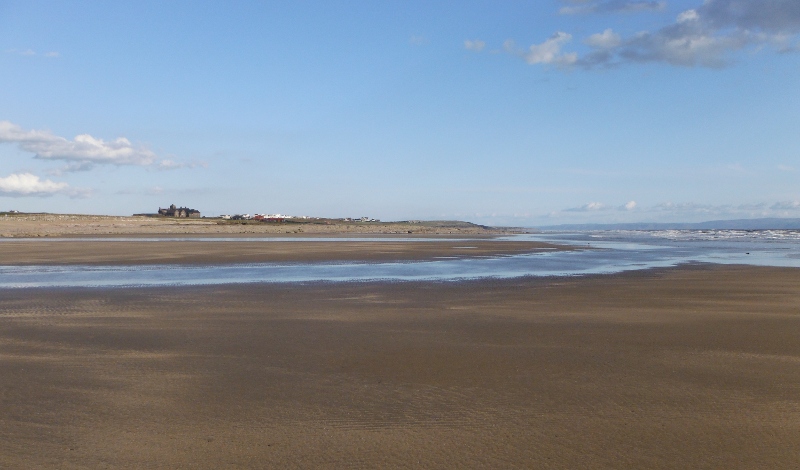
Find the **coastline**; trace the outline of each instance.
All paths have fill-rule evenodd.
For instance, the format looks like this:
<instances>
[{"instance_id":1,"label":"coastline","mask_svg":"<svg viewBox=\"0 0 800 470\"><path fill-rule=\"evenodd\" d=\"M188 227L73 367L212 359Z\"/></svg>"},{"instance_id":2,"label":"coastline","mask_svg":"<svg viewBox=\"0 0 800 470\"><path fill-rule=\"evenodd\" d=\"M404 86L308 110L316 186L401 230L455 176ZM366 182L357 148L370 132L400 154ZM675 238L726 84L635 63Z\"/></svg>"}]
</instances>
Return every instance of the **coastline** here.
<instances>
[{"instance_id":1,"label":"coastline","mask_svg":"<svg viewBox=\"0 0 800 470\"><path fill-rule=\"evenodd\" d=\"M456 283L355 283L283 285L233 285L177 288L1 290L0 302L0 467L125 468L141 466L212 468L231 466L374 467L383 465L446 468L469 466L561 468L670 467L785 468L800 460L800 322L800 269L704 265L583 277L468 281Z\"/></svg>"}]
</instances>

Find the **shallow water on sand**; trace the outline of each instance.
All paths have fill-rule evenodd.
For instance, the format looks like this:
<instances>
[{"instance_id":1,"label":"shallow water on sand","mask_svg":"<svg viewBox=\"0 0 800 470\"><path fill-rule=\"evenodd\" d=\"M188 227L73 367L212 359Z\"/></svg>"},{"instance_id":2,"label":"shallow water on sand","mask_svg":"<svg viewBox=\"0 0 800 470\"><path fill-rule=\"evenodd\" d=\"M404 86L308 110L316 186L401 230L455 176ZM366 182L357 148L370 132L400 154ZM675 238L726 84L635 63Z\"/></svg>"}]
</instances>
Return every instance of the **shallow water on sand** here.
<instances>
[{"instance_id":1,"label":"shallow water on sand","mask_svg":"<svg viewBox=\"0 0 800 470\"><path fill-rule=\"evenodd\" d=\"M508 278L528 276L569 276L610 273L672 266L691 263L742 264L767 266L800 267L800 231L605 231L601 232L571 232L518 235L504 239L541 241L585 247L585 250L544 252L509 256L457 259L443 257L432 261L386 262L254 263L244 264L194 265L92 266L79 265L57 266L0 266L0 288L45 287L108 287L258 283L375 281L452 281L486 278ZM366 241L362 238L339 238L331 241ZM298 239L273 239L264 239L278 244ZM203 241L235 241L243 239L209 239ZM153 241L187 240L177 239L149 239ZM430 239L413 238L407 241L426 241ZM144 243L147 239L130 239ZM376 243L387 240L375 238Z\"/></svg>"}]
</instances>

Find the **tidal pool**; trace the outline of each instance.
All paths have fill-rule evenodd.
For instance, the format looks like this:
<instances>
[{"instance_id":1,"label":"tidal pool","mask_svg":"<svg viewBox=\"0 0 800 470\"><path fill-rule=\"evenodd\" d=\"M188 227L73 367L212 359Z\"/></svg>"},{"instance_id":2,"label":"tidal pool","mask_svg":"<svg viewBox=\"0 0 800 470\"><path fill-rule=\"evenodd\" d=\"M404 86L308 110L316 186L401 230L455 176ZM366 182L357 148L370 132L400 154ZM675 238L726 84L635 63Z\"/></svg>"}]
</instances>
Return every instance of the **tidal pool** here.
<instances>
[{"instance_id":1,"label":"tidal pool","mask_svg":"<svg viewBox=\"0 0 800 470\"><path fill-rule=\"evenodd\" d=\"M543 252L528 254L479 258L442 258L428 261L391 262L263 263L199 265L136 265L93 266L79 265L53 266L0 266L0 288L53 287L131 287L229 284L234 283L256 283L386 281L454 281L485 278L509 278L529 276L572 276L609 273L673 266L692 263L741 264L768 266L800 267L800 231L652 231L606 231L602 232L581 232L545 233L504 237L508 239L541 241L585 247L585 250ZM290 243L298 238L244 239L204 238L195 240L228 242L262 240L277 243ZM163 238L144 239L130 239L144 243L149 241L192 240ZM362 238L315 239L311 240L344 241L366 241ZM409 238L409 242L429 239ZM375 238L376 244L387 239ZM104 239L83 239L92 242Z\"/></svg>"}]
</instances>

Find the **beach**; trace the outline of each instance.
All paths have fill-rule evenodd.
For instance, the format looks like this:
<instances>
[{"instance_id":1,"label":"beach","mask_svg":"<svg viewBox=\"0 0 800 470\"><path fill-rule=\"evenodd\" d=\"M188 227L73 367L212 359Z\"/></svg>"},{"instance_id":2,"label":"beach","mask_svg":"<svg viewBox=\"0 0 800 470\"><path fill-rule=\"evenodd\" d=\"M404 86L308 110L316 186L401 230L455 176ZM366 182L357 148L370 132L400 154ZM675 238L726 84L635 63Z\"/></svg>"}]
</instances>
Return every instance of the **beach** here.
<instances>
[{"instance_id":1,"label":"beach","mask_svg":"<svg viewBox=\"0 0 800 470\"><path fill-rule=\"evenodd\" d=\"M0 244L0 470L491 469L800 470L800 0L689 0L423 1L55 2L0 0Z\"/></svg>"},{"instance_id":2,"label":"beach","mask_svg":"<svg viewBox=\"0 0 800 470\"><path fill-rule=\"evenodd\" d=\"M800 457L800 269L704 265L598 276L447 282L261 284L123 289L0 289L0 468L694 468L791 468Z\"/></svg>"}]
</instances>

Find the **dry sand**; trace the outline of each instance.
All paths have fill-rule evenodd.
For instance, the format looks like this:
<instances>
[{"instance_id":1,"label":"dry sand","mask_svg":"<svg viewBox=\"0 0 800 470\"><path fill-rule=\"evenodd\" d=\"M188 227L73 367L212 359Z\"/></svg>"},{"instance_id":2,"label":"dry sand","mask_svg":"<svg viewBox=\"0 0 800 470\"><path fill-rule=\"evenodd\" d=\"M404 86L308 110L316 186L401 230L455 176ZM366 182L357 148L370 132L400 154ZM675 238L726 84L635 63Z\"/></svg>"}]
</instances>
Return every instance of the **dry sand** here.
<instances>
[{"instance_id":1,"label":"dry sand","mask_svg":"<svg viewBox=\"0 0 800 470\"><path fill-rule=\"evenodd\" d=\"M588 278L451 283L268 285L146 289L0 290L0 468L744 468L796 468L800 458L800 269L716 267L657 271Z\"/></svg>"},{"instance_id":2,"label":"dry sand","mask_svg":"<svg viewBox=\"0 0 800 470\"><path fill-rule=\"evenodd\" d=\"M479 235L491 235L521 232L519 230L506 228L490 228L458 221L433 221L416 223L402 222L369 223L347 222L336 219L310 220L293 220L286 223L263 223L252 221L243 224L230 221L226 222L215 219L184 219L132 216L128 217L118 216L51 214L0 214L0 238L87 236L155 236L216 235L220 236L241 235L282 235L300 233L308 235L320 234L422 234Z\"/></svg>"}]
</instances>

